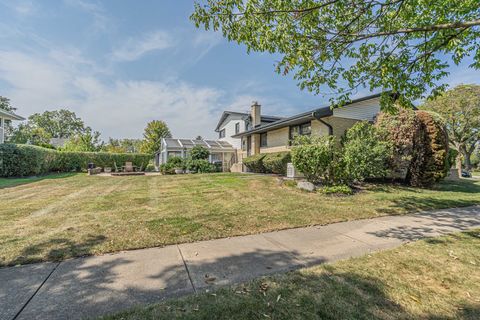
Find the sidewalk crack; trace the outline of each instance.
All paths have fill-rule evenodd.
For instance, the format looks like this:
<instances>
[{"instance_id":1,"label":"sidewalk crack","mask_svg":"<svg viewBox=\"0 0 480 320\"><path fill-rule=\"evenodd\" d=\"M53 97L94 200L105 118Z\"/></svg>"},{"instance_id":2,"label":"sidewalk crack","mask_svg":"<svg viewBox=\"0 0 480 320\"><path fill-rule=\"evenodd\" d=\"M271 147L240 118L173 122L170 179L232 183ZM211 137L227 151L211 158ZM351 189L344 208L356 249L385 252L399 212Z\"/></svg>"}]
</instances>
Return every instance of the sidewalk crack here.
<instances>
[{"instance_id":1,"label":"sidewalk crack","mask_svg":"<svg viewBox=\"0 0 480 320\"><path fill-rule=\"evenodd\" d=\"M198 292L197 291L192 279L191 276L188 266L185 260L182 252L178 244L177 243L177 248L180 255L189 279L191 285L193 289L194 293Z\"/></svg>"},{"instance_id":2,"label":"sidewalk crack","mask_svg":"<svg viewBox=\"0 0 480 320\"><path fill-rule=\"evenodd\" d=\"M15 315L12 319L12 320L16 320L26 307L36 295L40 290L43 286L48 280L58 267L61 263L62 262L58 262L47 276L31 296L22 307Z\"/></svg>"}]
</instances>

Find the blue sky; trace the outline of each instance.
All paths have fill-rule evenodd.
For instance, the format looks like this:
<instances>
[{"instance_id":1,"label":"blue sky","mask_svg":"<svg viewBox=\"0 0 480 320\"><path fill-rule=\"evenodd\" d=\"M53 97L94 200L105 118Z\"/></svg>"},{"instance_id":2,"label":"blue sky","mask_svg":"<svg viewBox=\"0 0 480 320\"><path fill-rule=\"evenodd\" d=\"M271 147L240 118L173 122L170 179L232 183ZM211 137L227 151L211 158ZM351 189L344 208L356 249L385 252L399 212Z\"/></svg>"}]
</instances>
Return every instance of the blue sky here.
<instances>
[{"instance_id":1,"label":"blue sky","mask_svg":"<svg viewBox=\"0 0 480 320\"><path fill-rule=\"evenodd\" d=\"M293 79L276 74L274 70L275 56L262 53L247 54L244 47L226 41L218 34L196 29L188 18L193 9L193 1L183 0L140 1L128 0L74 0L16 1L0 0L0 95L9 97L20 115L27 116L35 112L65 108L72 110L84 119L87 125L102 133L102 138L140 138L147 121L155 119L166 120L174 136L192 138L199 134L205 137L215 137L213 130L223 110L247 111L252 101L259 101L264 114L289 115L327 104L329 96L315 96L299 89ZM479 82L480 77L464 64L451 70L451 75L447 81L451 84Z\"/></svg>"}]
</instances>

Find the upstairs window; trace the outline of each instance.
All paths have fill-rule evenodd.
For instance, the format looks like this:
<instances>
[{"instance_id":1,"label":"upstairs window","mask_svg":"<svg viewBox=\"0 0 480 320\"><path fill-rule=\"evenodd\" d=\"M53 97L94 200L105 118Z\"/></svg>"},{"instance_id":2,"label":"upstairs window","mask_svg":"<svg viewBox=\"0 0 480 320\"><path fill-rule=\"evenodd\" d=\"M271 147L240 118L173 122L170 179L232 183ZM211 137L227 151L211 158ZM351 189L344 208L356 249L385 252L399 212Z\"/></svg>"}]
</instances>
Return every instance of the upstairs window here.
<instances>
[{"instance_id":1,"label":"upstairs window","mask_svg":"<svg viewBox=\"0 0 480 320\"><path fill-rule=\"evenodd\" d=\"M223 130L220 130L219 134L219 138L224 138L225 136L225 129L221 129Z\"/></svg>"},{"instance_id":2,"label":"upstairs window","mask_svg":"<svg viewBox=\"0 0 480 320\"><path fill-rule=\"evenodd\" d=\"M238 121L235 125L235 134L238 134L240 131L240 124Z\"/></svg>"},{"instance_id":3,"label":"upstairs window","mask_svg":"<svg viewBox=\"0 0 480 320\"><path fill-rule=\"evenodd\" d=\"M267 133L262 133L260 136L260 147L267 147Z\"/></svg>"}]
</instances>

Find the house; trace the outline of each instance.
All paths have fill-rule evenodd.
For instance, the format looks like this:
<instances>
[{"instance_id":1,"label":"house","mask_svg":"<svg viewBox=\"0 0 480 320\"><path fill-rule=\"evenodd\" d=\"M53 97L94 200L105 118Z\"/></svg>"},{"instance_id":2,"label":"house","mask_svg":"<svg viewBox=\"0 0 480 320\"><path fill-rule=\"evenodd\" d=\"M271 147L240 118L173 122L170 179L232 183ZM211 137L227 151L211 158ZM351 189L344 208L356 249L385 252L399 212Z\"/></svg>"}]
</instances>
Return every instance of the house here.
<instances>
[{"instance_id":1,"label":"house","mask_svg":"<svg viewBox=\"0 0 480 320\"><path fill-rule=\"evenodd\" d=\"M373 121L380 111L380 94L376 94L353 100L340 108L333 108L326 106L315 109L286 118L270 117L268 119L277 118L279 120L271 121L264 121L261 112L261 106L256 102L251 106L251 110L249 126L245 126L245 130L235 130L234 134L228 137L230 143L234 146L240 146L237 150L236 159L236 163L231 169L231 171L244 171L245 169L242 164L242 159L255 154L277 152L290 150L291 140L298 135L334 135L338 137L342 136L346 130L353 126L357 121ZM231 122L238 122L238 118L230 117L225 117L223 114L220 120L221 126L217 127L216 131L232 127Z\"/></svg>"},{"instance_id":2,"label":"house","mask_svg":"<svg viewBox=\"0 0 480 320\"><path fill-rule=\"evenodd\" d=\"M210 153L209 158L209 162L214 163L221 162L223 170L227 172L236 161L236 148L226 141L216 140L201 140L185 139L163 138L161 142L161 146L155 157L155 166L158 168L162 163L166 163L169 158L174 157L180 157L184 159L188 158L191 150L195 146L204 146Z\"/></svg>"},{"instance_id":3,"label":"house","mask_svg":"<svg viewBox=\"0 0 480 320\"><path fill-rule=\"evenodd\" d=\"M17 120L22 121L26 119L22 117L11 112L0 109L0 143L4 143L5 141L5 135L6 121L7 121Z\"/></svg>"},{"instance_id":4,"label":"house","mask_svg":"<svg viewBox=\"0 0 480 320\"><path fill-rule=\"evenodd\" d=\"M224 111L221 116L215 129L218 134L218 139L221 141L225 141L232 145L235 149L241 149L241 140L237 138L231 137L242 132L250 130L252 127L252 118L250 113L245 113L230 111ZM260 119L260 123L264 125L270 123L283 119L281 117L271 116L262 115ZM261 108L256 101L252 107Z\"/></svg>"}]
</instances>

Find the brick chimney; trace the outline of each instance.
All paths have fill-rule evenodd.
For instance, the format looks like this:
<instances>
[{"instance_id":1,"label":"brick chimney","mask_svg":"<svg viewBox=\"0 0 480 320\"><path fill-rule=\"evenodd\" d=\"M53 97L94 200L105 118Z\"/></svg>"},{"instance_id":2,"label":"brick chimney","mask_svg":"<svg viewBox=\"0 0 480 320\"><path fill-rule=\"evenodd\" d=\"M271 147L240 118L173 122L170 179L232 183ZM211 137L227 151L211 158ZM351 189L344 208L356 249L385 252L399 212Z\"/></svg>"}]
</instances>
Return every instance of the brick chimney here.
<instances>
[{"instance_id":1,"label":"brick chimney","mask_svg":"<svg viewBox=\"0 0 480 320\"><path fill-rule=\"evenodd\" d=\"M260 125L261 123L261 105L258 104L258 102L254 101L251 107L251 114L252 124L252 128L254 128Z\"/></svg>"}]
</instances>

